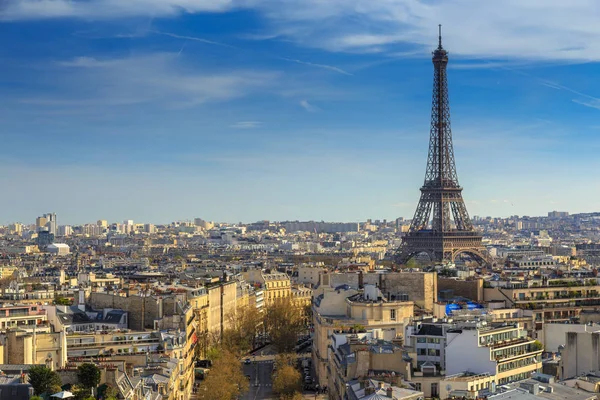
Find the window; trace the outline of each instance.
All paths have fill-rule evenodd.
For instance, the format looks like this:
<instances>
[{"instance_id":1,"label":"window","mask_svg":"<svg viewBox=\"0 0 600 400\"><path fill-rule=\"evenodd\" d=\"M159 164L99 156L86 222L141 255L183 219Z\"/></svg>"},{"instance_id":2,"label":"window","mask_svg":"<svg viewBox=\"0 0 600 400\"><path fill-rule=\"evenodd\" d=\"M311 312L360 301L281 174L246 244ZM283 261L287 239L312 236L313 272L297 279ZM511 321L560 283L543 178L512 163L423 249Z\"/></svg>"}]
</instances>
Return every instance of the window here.
<instances>
[{"instance_id":1,"label":"window","mask_svg":"<svg viewBox=\"0 0 600 400\"><path fill-rule=\"evenodd\" d=\"M434 397L438 397L439 393L438 388L438 383L431 383L431 396Z\"/></svg>"},{"instance_id":2,"label":"window","mask_svg":"<svg viewBox=\"0 0 600 400\"><path fill-rule=\"evenodd\" d=\"M415 390L420 391L421 391L421 383L417 383L413 384L415 385Z\"/></svg>"},{"instance_id":3,"label":"window","mask_svg":"<svg viewBox=\"0 0 600 400\"><path fill-rule=\"evenodd\" d=\"M396 320L396 311L395 309L391 309L390 312L390 319L392 320Z\"/></svg>"},{"instance_id":4,"label":"window","mask_svg":"<svg viewBox=\"0 0 600 400\"><path fill-rule=\"evenodd\" d=\"M423 348L418 348L417 350L417 354L420 355L426 355L427 349Z\"/></svg>"},{"instance_id":5,"label":"window","mask_svg":"<svg viewBox=\"0 0 600 400\"><path fill-rule=\"evenodd\" d=\"M418 337L417 339L417 343L426 343L426 338L422 337Z\"/></svg>"}]
</instances>

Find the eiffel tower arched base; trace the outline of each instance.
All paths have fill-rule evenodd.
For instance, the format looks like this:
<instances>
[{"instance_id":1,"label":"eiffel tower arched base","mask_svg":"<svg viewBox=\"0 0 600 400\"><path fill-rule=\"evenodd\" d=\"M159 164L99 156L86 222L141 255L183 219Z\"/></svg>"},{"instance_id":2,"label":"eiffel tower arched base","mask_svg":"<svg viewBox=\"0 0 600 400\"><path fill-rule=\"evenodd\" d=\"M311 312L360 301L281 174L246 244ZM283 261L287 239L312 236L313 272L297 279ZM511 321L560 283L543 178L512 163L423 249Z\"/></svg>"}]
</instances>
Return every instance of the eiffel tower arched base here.
<instances>
[{"instance_id":1,"label":"eiffel tower arched base","mask_svg":"<svg viewBox=\"0 0 600 400\"><path fill-rule=\"evenodd\" d=\"M470 256L482 266L493 266L493 259L482 244L482 237L474 232L469 232L459 231L444 233L438 233L430 231L418 231L411 232L403 238L403 244L399 249L395 259L396 263L403 265L416 255L424 253L427 253L432 262L437 263L449 262L453 263L460 254L466 254Z\"/></svg>"}]
</instances>

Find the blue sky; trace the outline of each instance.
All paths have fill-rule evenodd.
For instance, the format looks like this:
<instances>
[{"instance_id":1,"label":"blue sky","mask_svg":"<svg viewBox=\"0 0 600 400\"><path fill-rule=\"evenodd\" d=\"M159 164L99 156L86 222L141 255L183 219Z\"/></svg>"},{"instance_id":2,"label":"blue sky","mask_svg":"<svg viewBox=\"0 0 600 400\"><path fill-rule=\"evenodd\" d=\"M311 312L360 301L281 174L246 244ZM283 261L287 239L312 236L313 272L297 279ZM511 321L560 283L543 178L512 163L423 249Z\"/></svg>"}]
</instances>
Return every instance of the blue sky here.
<instances>
[{"instance_id":1,"label":"blue sky","mask_svg":"<svg viewBox=\"0 0 600 400\"><path fill-rule=\"evenodd\" d=\"M32 222L37 215L54 210L62 223L86 223L98 219L166 222L197 217L224 222L296 219L356 221L413 216L423 180L429 132L432 76L430 53L437 43L437 23L444 25L444 45L450 52L450 97L457 168L470 215L540 215L555 209L576 212L599 211L600 86L598 61L600 57L600 4L594 0L506 0L498 3L471 0L4 0L0 6L0 165L4 171L0 180L4 194L0 199L0 222Z\"/></svg>"}]
</instances>

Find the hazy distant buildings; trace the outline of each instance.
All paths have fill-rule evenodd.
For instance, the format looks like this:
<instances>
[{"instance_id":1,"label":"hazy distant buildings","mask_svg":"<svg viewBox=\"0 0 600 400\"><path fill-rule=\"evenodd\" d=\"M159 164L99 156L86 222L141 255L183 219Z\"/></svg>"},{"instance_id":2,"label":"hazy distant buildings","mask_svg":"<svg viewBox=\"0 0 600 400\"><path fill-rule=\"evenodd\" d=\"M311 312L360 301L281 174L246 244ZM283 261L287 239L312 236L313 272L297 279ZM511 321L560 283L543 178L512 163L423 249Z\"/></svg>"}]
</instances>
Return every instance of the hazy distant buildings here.
<instances>
[{"instance_id":1,"label":"hazy distant buildings","mask_svg":"<svg viewBox=\"0 0 600 400\"><path fill-rule=\"evenodd\" d=\"M214 224L215 223L206 221L200 218L195 218L194 221L194 225L200 227L205 230L209 230L213 228L214 228Z\"/></svg>"},{"instance_id":2,"label":"hazy distant buildings","mask_svg":"<svg viewBox=\"0 0 600 400\"><path fill-rule=\"evenodd\" d=\"M306 222L293 221L291 222L283 222L282 225L287 232L292 232L303 231L321 233L334 233L359 232L359 223L321 222L310 221Z\"/></svg>"},{"instance_id":3,"label":"hazy distant buildings","mask_svg":"<svg viewBox=\"0 0 600 400\"><path fill-rule=\"evenodd\" d=\"M67 225L62 225L64 226L59 226L57 230L57 236L61 237L72 236L73 234L73 229L71 226Z\"/></svg>"},{"instance_id":4,"label":"hazy distant buildings","mask_svg":"<svg viewBox=\"0 0 600 400\"><path fill-rule=\"evenodd\" d=\"M151 234L157 233L156 232L156 228L154 224L145 224L144 227L144 232Z\"/></svg>"},{"instance_id":5,"label":"hazy distant buildings","mask_svg":"<svg viewBox=\"0 0 600 400\"><path fill-rule=\"evenodd\" d=\"M552 211L553 212L548 212L548 218L561 218L568 217L570 213L566 212Z\"/></svg>"}]
</instances>

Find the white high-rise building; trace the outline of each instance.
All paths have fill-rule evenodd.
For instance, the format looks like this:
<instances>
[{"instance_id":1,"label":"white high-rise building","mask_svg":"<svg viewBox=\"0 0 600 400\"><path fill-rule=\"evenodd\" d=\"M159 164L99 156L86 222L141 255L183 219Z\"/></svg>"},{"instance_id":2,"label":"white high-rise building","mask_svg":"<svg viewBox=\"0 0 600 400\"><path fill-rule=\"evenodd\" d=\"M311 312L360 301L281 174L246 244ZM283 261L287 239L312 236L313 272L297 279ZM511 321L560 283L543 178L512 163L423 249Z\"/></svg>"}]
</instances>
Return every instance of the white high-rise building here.
<instances>
[{"instance_id":1,"label":"white high-rise building","mask_svg":"<svg viewBox=\"0 0 600 400\"><path fill-rule=\"evenodd\" d=\"M67 236L71 236L73 234L73 230L71 226L67 225L63 225L65 226L59 226L57 230L57 236L63 237Z\"/></svg>"}]
</instances>

